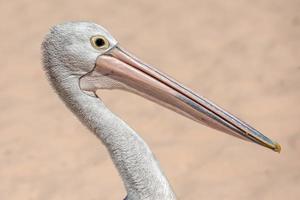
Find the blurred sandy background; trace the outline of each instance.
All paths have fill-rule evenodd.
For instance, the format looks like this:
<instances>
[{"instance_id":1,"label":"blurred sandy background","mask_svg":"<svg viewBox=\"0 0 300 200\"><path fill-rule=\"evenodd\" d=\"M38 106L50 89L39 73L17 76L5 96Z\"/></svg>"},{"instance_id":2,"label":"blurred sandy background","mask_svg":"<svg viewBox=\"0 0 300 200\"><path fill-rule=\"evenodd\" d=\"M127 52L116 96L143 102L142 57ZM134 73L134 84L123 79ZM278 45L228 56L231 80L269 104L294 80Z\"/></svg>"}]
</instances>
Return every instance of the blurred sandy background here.
<instances>
[{"instance_id":1,"label":"blurred sandy background","mask_svg":"<svg viewBox=\"0 0 300 200\"><path fill-rule=\"evenodd\" d=\"M0 67L0 200L77 200L122 199L126 194L119 177L104 147L66 108L50 87L43 73L40 60L40 44L44 35L52 25L68 20L87 20L96 22L107 28L119 41L123 46L143 60L155 66L243 119L282 144L283 150L281 155L256 145L241 141L205 127L134 95L116 91L102 91L102 96L107 105L140 133L154 151L177 194L180 199L198 200L203 199L275 200L284 199L300 199L300 106L300 0L233 0L138 1L86 0L81 2L71 1L40 1L36 0L20 1L2 1L0 3Z\"/></svg>"}]
</instances>

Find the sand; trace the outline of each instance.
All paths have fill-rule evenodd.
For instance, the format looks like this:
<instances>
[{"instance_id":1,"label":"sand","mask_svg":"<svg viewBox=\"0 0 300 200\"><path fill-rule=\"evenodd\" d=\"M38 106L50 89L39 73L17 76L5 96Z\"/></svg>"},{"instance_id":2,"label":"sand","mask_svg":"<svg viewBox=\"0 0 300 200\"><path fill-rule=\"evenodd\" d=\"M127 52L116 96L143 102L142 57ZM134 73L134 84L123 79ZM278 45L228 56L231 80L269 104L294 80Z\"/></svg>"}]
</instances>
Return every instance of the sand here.
<instances>
[{"instance_id":1,"label":"sand","mask_svg":"<svg viewBox=\"0 0 300 200\"><path fill-rule=\"evenodd\" d=\"M48 84L41 66L40 44L49 27L57 23L73 20L87 20L96 22L107 28L119 41L121 45L146 62L156 67L235 114L278 142L282 145L282 153L278 154L257 145L242 141L198 124L170 111L134 95L117 91L100 91L101 96L106 105L140 133L154 151L179 198L192 200L207 199L251 200L255 199L272 200L286 199L291 200L300 198L300 64L300 2L296 0L277 1L271 0L185 1L100 1L59 1L17 0L0 2L0 64L1 68L0 85L0 200L74 200L121 199L127 195L120 178L101 142L82 125L64 105Z\"/></svg>"}]
</instances>

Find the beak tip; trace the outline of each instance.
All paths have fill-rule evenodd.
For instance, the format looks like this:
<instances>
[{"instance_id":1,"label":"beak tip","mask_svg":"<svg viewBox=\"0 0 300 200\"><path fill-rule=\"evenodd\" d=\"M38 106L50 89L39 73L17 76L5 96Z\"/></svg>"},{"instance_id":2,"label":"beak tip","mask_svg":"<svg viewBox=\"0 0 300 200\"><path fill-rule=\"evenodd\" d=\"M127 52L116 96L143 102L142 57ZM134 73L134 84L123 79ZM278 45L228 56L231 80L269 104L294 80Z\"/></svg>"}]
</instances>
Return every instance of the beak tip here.
<instances>
[{"instance_id":1,"label":"beak tip","mask_svg":"<svg viewBox=\"0 0 300 200\"><path fill-rule=\"evenodd\" d=\"M276 142L275 142L273 151L274 150L276 152L280 153L281 152L281 148L280 144L279 144Z\"/></svg>"}]
</instances>

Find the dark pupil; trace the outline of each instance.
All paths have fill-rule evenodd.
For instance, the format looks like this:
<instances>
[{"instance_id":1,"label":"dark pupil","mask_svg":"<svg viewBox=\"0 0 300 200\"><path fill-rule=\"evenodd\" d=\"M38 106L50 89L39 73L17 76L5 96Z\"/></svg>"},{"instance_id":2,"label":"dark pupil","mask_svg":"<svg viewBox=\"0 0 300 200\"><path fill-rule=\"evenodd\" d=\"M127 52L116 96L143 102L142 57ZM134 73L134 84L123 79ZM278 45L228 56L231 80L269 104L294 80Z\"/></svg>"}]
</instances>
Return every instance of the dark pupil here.
<instances>
[{"instance_id":1,"label":"dark pupil","mask_svg":"<svg viewBox=\"0 0 300 200\"><path fill-rule=\"evenodd\" d=\"M96 46L101 47L104 45L105 45L105 43L104 39L100 38L97 38L95 41Z\"/></svg>"}]
</instances>

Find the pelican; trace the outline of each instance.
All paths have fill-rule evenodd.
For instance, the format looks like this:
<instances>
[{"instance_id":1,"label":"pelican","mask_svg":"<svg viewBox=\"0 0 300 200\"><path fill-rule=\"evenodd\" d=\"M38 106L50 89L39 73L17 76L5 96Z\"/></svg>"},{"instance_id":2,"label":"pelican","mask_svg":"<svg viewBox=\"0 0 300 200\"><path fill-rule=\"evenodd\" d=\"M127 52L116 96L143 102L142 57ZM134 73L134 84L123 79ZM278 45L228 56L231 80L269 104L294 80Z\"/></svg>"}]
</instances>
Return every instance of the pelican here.
<instances>
[{"instance_id":1,"label":"pelican","mask_svg":"<svg viewBox=\"0 0 300 200\"><path fill-rule=\"evenodd\" d=\"M109 110L95 92L100 89L121 89L137 94L202 124L228 134L266 147L280 153L280 145L239 119L176 81L155 68L144 63L120 47L116 39L104 28L94 23L88 22L66 22L52 27L42 42L42 57L44 69L51 84L59 96L70 110L100 139L107 149L115 166L121 177L127 192L126 200L174 200L176 196L149 147L140 136L123 121Z\"/></svg>"}]
</instances>

